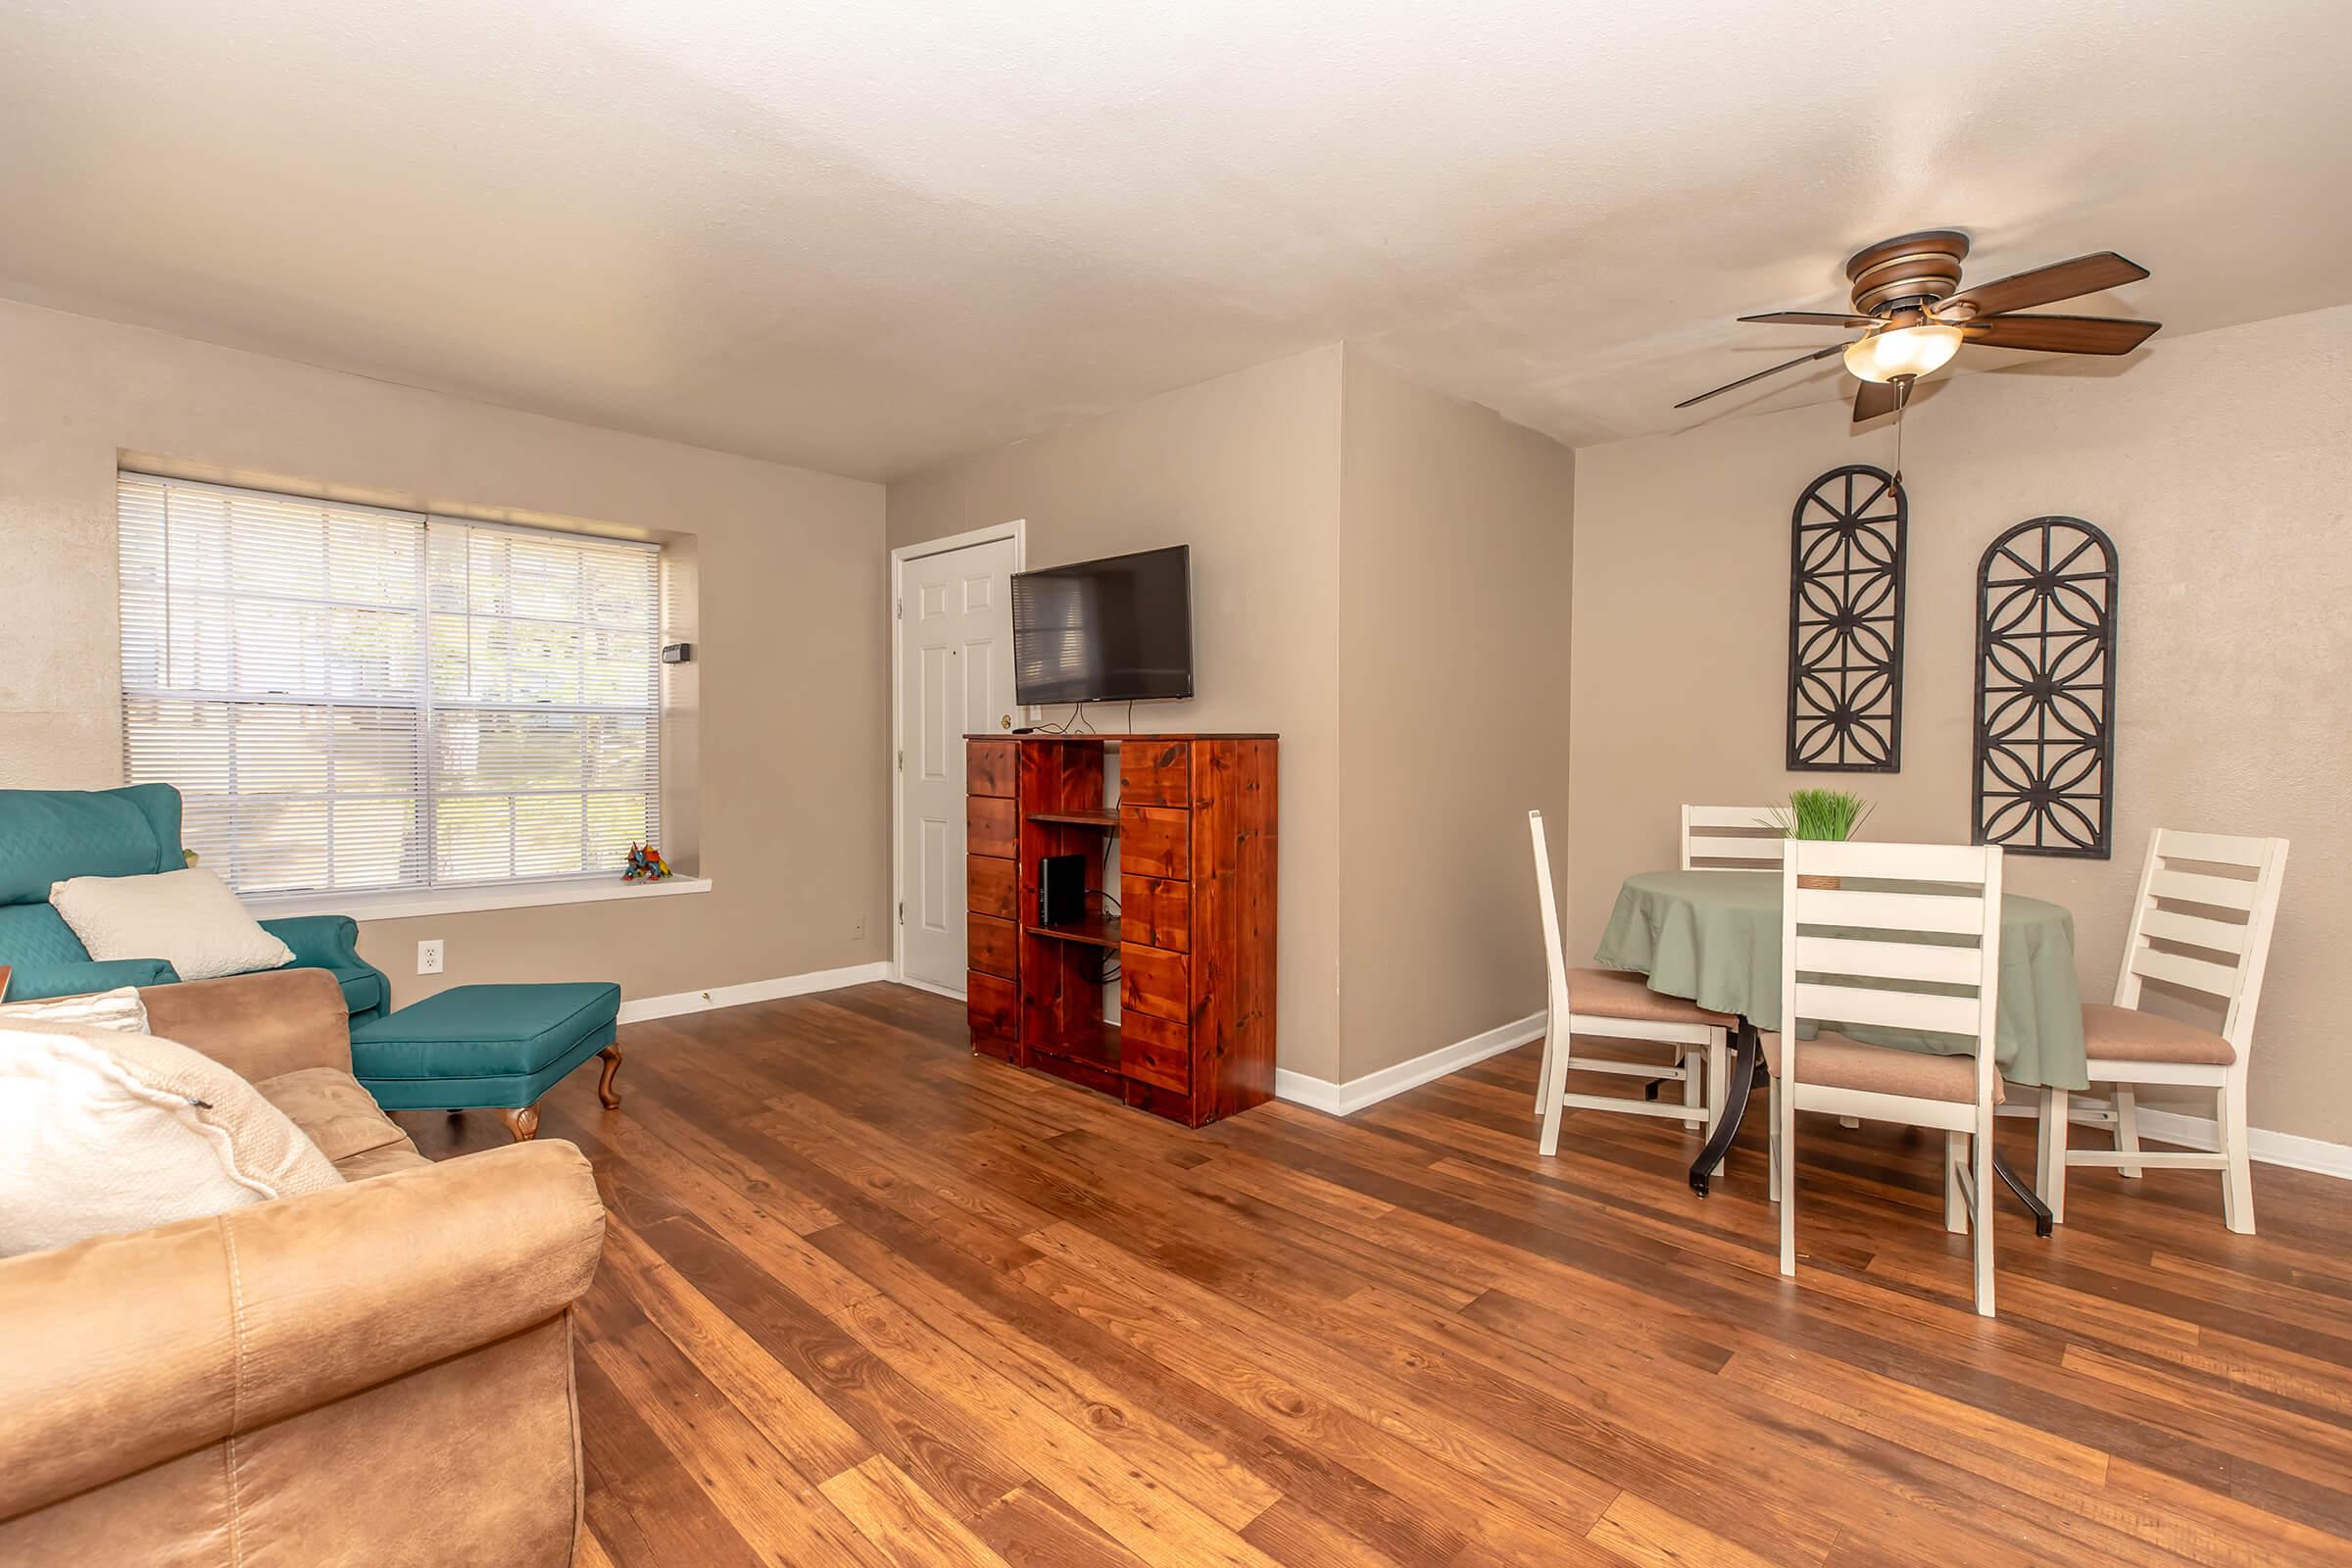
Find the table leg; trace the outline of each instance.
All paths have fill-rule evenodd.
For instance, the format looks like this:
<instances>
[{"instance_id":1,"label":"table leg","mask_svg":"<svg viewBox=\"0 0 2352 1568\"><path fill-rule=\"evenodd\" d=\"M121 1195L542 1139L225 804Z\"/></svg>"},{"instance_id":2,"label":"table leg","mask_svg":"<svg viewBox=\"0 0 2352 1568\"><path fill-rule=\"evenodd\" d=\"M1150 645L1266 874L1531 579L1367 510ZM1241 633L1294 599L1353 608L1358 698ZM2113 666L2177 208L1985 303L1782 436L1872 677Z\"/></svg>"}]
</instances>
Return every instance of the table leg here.
<instances>
[{"instance_id":1,"label":"table leg","mask_svg":"<svg viewBox=\"0 0 2352 1568\"><path fill-rule=\"evenodd\" d=\"M1992 1162L1995 1173L2034 1218L2036 1237L2047 1238L2053 1234L2053 1214L2050 1208L2032 1188L2024 1183L2001 1154L1995 1152Z\"/></svg>"},{"instance_id":2,"label":"table leg","mask_svg":"<svg viewBox=\"0 0 2352 1568\"><path fill-rule=\"evenodd\" d=\"M1721 1165L1740 1129L1756 1077L1761 1056L1760 1038L1754 1027L1742 1016L1739 1027L1721 1118L1690 1171L1689 1182L1694 1194L1707 1196L1710 1177Z\"/></svg>"}]
</instances>

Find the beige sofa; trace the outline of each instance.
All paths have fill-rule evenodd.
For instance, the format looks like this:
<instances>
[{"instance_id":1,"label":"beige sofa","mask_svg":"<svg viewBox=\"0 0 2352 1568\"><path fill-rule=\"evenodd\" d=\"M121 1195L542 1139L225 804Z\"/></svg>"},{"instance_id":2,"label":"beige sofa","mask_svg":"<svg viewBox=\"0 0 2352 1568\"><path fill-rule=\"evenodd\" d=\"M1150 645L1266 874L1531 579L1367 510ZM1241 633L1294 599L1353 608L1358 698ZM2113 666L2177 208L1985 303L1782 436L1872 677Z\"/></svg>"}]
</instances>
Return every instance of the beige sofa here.
<instances>
[{"instance_id":1,"label":"beige sofa","mask_svg":"<svg viewBox=\"0 0 2352 1568\"><path fill-rule=\"evenodd\" d=\"M600 1254L605 1217L586 1159L566 1142L525 1143L433 1164L378 1109L351 1075L345 999L325 970L286 970L145 990L153 1032L202 1051L242 1074L307 1131L350 1181L346 1187L0 1261L0 1563L182 1565L186 1564L564 1565L572 1558L582 1494L569 1306L590 1285Z\"/></svg>"}]
</instances>

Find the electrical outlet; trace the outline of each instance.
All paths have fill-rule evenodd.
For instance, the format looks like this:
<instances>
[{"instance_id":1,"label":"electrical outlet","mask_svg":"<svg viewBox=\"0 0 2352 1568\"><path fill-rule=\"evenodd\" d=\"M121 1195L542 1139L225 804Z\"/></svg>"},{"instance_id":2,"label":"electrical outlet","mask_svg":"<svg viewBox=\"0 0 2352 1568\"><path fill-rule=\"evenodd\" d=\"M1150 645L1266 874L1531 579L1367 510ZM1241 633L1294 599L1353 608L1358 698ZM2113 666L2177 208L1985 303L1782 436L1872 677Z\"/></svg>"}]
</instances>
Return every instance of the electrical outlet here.
<instances>
[{"instance_id":1,"label":"electrical outlet","mask_svg":"<svg viewBox=\"0 0 2352 1568\"><path fill-rule=\"evenodd\" d=\"M440 974L444 969L444 945L442 939L427 939L417 943L416 971L419 975Z\"/></svg>"}]
</instances>

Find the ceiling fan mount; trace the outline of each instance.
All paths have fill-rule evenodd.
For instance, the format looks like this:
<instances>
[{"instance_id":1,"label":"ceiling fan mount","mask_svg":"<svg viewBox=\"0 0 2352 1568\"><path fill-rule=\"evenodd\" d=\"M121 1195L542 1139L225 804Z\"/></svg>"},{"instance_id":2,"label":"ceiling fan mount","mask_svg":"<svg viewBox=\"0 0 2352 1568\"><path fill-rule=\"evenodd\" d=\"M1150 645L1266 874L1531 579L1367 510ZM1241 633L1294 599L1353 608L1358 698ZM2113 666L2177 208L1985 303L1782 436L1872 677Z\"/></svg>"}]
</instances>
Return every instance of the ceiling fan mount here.
<instances>
[{"instance_id":1,"label":"ceiling fan mount","mask_svg":"<svg viewBox=\"0 0 2352 1568\"><path fill-rule=\"evenodd\" d=\"M1960 286L1971 240L1958 229L1930 229L1885 239L1852 254L1844 269L1851 287L1851 312L1787 311L1740 318L1744 322L1817 326L1863 332L1860 338L1828 346L1676 404L1678 410L1838 353L1860 383L1854 402L1854 421L1861 422L1901 409L1918 379L1942 368L1964 346L2064 354L2118 355L2130 352L2160 328L2160 323L2126 318L2014 314L2146 278L2147 270L2114 252L2093 253L1965 289Z\"/></svg>"},{"instance_id":2,"label":"ceiling fan mount","mask_svg":"<svg viewBox=\"0 0 2352 1568\"><path fill-rule=\"evenodd\" d=\"M1864 248L1846 261L1845 274L1852 286L1851 301L1856 314L1885 316L1897 307L1928 308L1951 296L1958 289L1962 266L1971 245L1967 236L1957 230L1934 229L1898 236Z\"/></svg>"}]
</instances>

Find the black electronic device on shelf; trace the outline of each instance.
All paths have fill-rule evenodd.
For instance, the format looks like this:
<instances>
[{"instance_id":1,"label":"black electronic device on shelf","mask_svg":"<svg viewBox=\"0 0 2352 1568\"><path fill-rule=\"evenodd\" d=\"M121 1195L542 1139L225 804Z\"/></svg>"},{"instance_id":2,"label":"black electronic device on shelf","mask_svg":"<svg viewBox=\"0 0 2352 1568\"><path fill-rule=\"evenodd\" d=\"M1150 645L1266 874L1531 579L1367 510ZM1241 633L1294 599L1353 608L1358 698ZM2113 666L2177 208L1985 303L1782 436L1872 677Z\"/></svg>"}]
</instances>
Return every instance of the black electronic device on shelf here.
<instances>
[{"instance_id":1,"label":"black electronic device on shelf","mask_svg":"<svg viewBox=\"0 0 2352 1568\"><path fill-rule=\"evenodd\" d=\"M1037 924L1048 927L1073 924L1085 918L1087 856L1080 854L1064 854L1041 857L1039 864Z\"/></svg>"}]
</instances>

